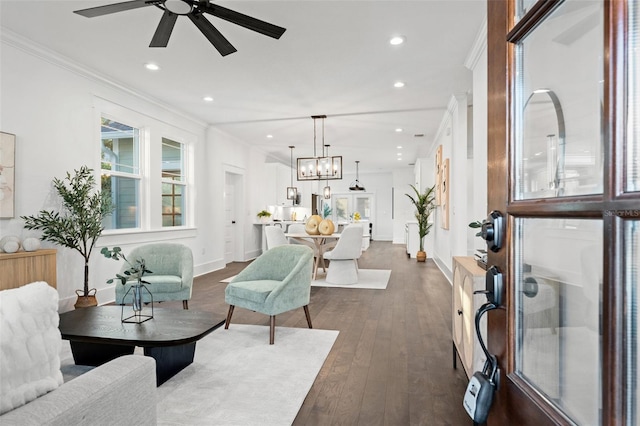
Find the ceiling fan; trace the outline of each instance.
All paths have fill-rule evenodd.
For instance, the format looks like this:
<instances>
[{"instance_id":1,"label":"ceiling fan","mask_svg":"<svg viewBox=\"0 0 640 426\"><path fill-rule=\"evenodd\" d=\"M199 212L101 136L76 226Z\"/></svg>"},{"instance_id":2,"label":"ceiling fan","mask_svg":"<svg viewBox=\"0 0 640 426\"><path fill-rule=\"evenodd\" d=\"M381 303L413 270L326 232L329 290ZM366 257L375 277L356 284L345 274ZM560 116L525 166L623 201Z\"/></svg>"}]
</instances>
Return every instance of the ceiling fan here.
<instances>
[{"instance_id":1,"label":"ceiling fan","mask_svg":"<svg viewBox=\"0 0 640 426\"><path fill-rule=\"evenodd\" d=\"M150 6L155 6L165 11L150 43L149 47L166 47L178 16L187 16L219 52L223 57L238 50L203 16L207 13L259 33L276 39L280 38L286 29L223 7L212 3L208 0L134 0L73 11L75 13L90 18L133 9Z\"/></svg>"}]
</instances>

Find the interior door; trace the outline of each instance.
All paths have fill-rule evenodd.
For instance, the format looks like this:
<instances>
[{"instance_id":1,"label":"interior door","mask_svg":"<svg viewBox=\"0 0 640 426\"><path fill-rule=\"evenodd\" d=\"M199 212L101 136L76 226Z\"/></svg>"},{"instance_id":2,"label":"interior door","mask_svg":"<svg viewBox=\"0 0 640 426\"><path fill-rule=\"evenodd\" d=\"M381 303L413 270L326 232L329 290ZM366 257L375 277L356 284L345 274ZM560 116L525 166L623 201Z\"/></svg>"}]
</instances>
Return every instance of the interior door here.
<instances>
[{"instance_id":1,"label":"interior door","mask_svg":"<svg viewBox=\"0 0 640 426\"><path fill-rule=\"evenodd\" d=\"M640 274L640 117L638 55L639 1L563 0L505 0L488 2L488 182L488 210L501 212L505 219L505 244L497 252L489 251L488 262L504 273L505 287L501 308L488 313L488 348L497 356L500 367L499 385L488 421L490 425L519 424L638 425L638 386L639 346L637 333Z\"/></svg>"}]
</instances>

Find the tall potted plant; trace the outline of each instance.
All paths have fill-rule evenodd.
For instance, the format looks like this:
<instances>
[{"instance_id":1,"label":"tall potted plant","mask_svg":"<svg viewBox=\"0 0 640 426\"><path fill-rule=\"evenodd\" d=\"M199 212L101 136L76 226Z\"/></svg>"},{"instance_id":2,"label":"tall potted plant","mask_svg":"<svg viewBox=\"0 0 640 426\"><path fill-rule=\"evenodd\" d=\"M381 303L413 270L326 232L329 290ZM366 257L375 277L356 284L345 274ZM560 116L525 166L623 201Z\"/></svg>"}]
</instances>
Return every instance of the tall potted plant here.
<instances>
[{"instance_id":1,"label":"tall potted plant","mask_svg":"<svg viewBox=\"0 0 640 426\"><path fill-rule=\"evenodd\" d=\"M419 241L419 250L417 254L417 261L422 262L426 261L426 253L424 250L424 238L429 232L432 225L429 221L429 217L435 208L435 185L425 189L422 194L414 185L409 185L415 193L415 196L411 194L404 194L409 198L416 209L415 217L416 217L418 223Z\"/></svg>"},{"instance_id":2,"label":"tall potted plant","mask_svg":"<svg viewBox=\"0 0 640 426\"><path fill-rule=\"evenodd\" d=\"M84 283L83 290L75 290L78 297L75 308L98 305L95 296L95 289L89 289L88 281L89 273L89 260L96 241L104 229L102 220L114 210L110 196L95 189L95 180L92 169L82 166L79 170L75 170L73 175L68 172L64 179L53 178L53 185L62 201L61 211L42 210L35 216L21 216L25 223L25 228L31 230L43 230L41 240L50 242L73 249L80 253L84 259Z\"/></svg>"}]
</instances>

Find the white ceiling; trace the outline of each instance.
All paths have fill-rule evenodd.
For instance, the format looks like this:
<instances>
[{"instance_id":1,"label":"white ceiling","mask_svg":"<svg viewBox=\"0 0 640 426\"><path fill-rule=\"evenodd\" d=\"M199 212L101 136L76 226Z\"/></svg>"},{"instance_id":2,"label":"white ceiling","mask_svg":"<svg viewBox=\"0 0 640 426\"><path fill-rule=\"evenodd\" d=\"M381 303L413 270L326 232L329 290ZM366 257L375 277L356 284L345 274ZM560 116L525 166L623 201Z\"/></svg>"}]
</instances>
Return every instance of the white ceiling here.
<instances>
[{"instance_id":1,"label":"white ceiling","mask_svg":"<svg viewBox=\"0 0 640 426\"><path fill-rule=\"evenodd\" d=\"M294 157L313 155L313 115L326 114L325 141L332 155L343 155L344 173L355 172L355 161L360 160L360 173L406 168L419 156L427 153L452 95L471 92L471 73L464 64L486 13L486 0L356 1L219 1L223 6L286 28L284 35L278 41L209 15L209 19L237 49L236 53L222 57L197 29L187 17L179 17L167 48L148 48L149 44L163 11L151 6L88 19L74 14L74 10L115 3L119 0L66 1L50 0L0 0L0 21L2 28L29 39L123 85L157 100L268 152L272 157L288 164L290 152L288 146L295 145ZM390 36L399 34L407 38L402 46L389 45ZM161 69L152 73L142 66L148 62L157 63ZM400 80L407 84L403 89L394 88L393 83ZM215 101L207 104L202 100L207 94ZM402 161L397 161L397 152L403 152ZM319 152L322 133L318 132Z\"/></svg>"}]
</instances>

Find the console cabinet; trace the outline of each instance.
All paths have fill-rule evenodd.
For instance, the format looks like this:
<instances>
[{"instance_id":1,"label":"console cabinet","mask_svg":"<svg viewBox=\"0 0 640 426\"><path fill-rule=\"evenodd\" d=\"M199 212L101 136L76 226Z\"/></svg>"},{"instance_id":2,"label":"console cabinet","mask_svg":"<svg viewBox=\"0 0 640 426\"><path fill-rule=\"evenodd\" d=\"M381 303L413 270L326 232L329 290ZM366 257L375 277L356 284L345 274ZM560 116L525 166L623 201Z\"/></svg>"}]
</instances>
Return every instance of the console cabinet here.
<instances>
[{"instance_id":1,"label":"console cabinet","mask_svg":"<svg viewBox=\"0 0 640 426\"><path fill-rule=\"evenodd\" d=\"M57 286L56 253L56 249L44 249L31 252L22 251L14 253L0 253L0 290L15 288L37 281L44 281L54 288Z\"/></svg>"},{"instance_id":2,"label":"console cabinet","mask_svg":"<svg viewBox=\"0 0 640 426\"><path fill-rule=\"evenodd\" d=\"M471 377L475 371L481 371L487 359L476 336L475 323L475 313L482 304L486 302L486 294L474 294L474 291L485 289L485 271L478 266L474 257L453 257L452 319L453 359L454 369L456 365L456 355L459 356L467 377ZM480 320L481 333L486 344L487 339L486 328L486 314Z\"/></svg>"}]
</instances>

